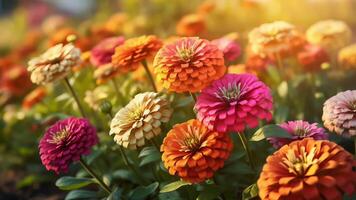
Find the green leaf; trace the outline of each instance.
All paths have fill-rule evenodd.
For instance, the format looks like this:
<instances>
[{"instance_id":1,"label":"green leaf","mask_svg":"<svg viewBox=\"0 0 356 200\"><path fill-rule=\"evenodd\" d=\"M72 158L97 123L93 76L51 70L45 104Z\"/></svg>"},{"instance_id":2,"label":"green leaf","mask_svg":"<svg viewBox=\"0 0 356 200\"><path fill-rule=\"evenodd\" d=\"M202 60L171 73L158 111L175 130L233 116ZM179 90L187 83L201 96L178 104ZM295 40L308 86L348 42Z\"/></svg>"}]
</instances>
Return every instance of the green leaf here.
<instances>
[{"instance_id":1,"label":"green leaf","mask_svg":"<svg viewBox=\"0 0 356 200\"><path fill-rule=\"evenodd\" d=\"M286 131L277 125L267 125L263 127L262 127L255 132L250 140L251 141L260 141L269 137L289 138L292 136Z\"/></svg>"},{"instance_id":2,"label":"green leaf","mask_svg":"<svg viewBox=\"0 0 356 200\"><path fill-rule=\"evenodd\" d=\"M63 190L72 190L81 188L90 184L94 183L95 182L91 179L87 178L81 178L65 176L63 177L62 177L56 181L55 185L59 188Z\"/></svg>"},{"instance_id":3,"label":"green leaf","mask_svg":"<svg viewBox=\"0 0 356 200\"><path fill-rule=\"evenodd\" d=\"M249 186L250 187L245 188L242 194L242 200L250 200L256 198L258 195L258 188L256 184L253 184Z\"/></svg>"},{"instance_id":4,"label":"green leaf","mask_svg":"<svg viewBox=\"0 0 356 200\"><path fill-rule=\"evenodd\" d=\"M74 190L70 192L66 195L65 200L78 200L82 199L89 200L93 200L98 198L97 193L92 191L84 190Z\"/></svg>"},{"instance_id":5,"label":"green leaf","mask_svg":"<svg viewBox=\"0 0 356 200\"><path fill-rule=\"evenodd\" d=\"M176 190L181 187L186 185L190 185L190 183L179 180L180 181L171 182L173 183L168 184L161 188L160 193L162 193L171 192Z\"/></svg>"},{"instance_id":6,"label":"green leaf","mask_svg":"<svg viewBox=\"0 0 356 200\"><path fill-rule=\"evenodd\" d=\"M138 157L140 158L153 154L157 153L157 151L155 147L151 146L147 147L146 147L142 149Z\"/></svg>"},{"instance_id":7,"label":"green leaf","mask_svg":"<svg viewBox=\"0 0 356 200\"><path fill-rule=\"evenodd\" d=\"M106 200L120 200L121 198L122 192L123 191L117 188L115 188L113 192L108 196Z\"/></svg>"},{"instance_id":8,"label":"green leaf","mask_svg":"<svg viewBox=\"0 0 356 200\"><path fill-rule=\"evenodd\" d=\"M156 191L159 185L158 181L153 183L147 186L140 186L138 187L134 190L132 192L129 199L132 200L143 200L145 199Z\"/></svg>"},{"instance_id":9,"label":"green leaf","mask_svg":"<svg viewBox=\"0 0 356 200\"><path fill-rule=\"evenodd\" d=\"M157 153L158 154L154 154L144 157L141 161L139 165L140 167L148 164L153 162L160 161L161 159L161 155Z\"/></svg>"},{"instance_id":10,"label":"green leaf","mask_svg":"<svg viewBox=\"0 0 356 200\"><path fill-rule=\"evenodd\" d=\"M221 192L220 191L218 186L214 185L208 185L210 186L205 186L203 190L202 190L197 198L197 200L211 200L218 199L215 197L218 197Z\"/></svg>"}]
</instances>

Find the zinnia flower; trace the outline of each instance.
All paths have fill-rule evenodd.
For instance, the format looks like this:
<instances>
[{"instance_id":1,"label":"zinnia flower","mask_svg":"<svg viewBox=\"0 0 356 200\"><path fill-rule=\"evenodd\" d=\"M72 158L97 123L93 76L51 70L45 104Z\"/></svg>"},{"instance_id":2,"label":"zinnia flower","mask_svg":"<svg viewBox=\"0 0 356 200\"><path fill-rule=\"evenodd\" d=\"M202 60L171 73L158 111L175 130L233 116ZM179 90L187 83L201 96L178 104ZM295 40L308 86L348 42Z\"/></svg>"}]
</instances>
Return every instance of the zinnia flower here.
<instances>
[{"instance_id":1,"label":"zinnia flower","mask_svg":"<svg viewBox=\"0 0 356 200\"><path fill-rule=\"evenodd\" d=\"M323 140L328 139L328 136L324 128L320 127L319 128L317 123L315 123L311 124L306 121L299 120L295 121L289 121L278 125L291 135L291 138L281 138L275 137L267 138L267 139L275 148L279 148L286 144L288 144L296 140L301 140L308 137L312 138L315 140Z\"/></svg>"},{"instance_id":2,"label":"zinnia flower","mask_svg":"<svg viewBox=\"0 0 356 200\"><path fill-rule=\"evenodd\" d=\"M305 45L302 51L301 51L297 54L298 62L300 63L304 70L309 71L316 71L321 69L322 64L327 62L329 61L329 57L326 51L322 48L316 45L312 45L308 44L309 45Z\"/></svg>"},{"instance_id":3,"label":"zinnia flower","mask_svg":"<svg viewBox=\"0 0 356 200\"><path fill-rule=\"evenodd\" d=\"M146 140L149 140L161 133L161 124L168 122L172 114L172 110L167 99L154 92L147 92L138 94L123 108L118 111L114 117L111 122L111 126L110 135L114 135L114 141L126 148L132 149L136 149L145 145Z\"/></svg>"},{"instance_id":4,"label":"zinnia flower","mask_svg":"<svg viewBox=\"0 0 356 200\"><path fill-rule=\"evenodd\" d=\"M272 155L267 158L267 162L264 166L257 182L259 190L259 195L262 200L295 199L313 199L317 200L321 199L336 200L341 200L344 193L351 195L355 192L356 182L355 183L356 174L352 167L356 165L352 155L341 147L334 143L326 140L322 140L316 141L310 138L296 141L284 146Z\"/></svg>"},{"instance_id":5,"label":"zinnia flower","mask_svg":"<svg viewBox=\"0 0 356 200\"><path fill-rule=\"evenodd\" d=\"M67 44L68 42L67 38L72 35L78 37L78 36L77 32L74 29L66 27L61 29L60 29L55 32L51 37L49 41L49 45L50 47L55 46L59 44Z\"/></svg>"},{"instance_id":6,"label":"zinnia flower","mask_svg":"<svg viewBox=\"0 0 356 200\"><path fill-rule=\"evenodd\" d=\"M342 67L343 67L346 69L356 69L356 44L354 44L343 48L339 51L338 58L338 60Z\"/></svg>"},{"instance_id":7,"label":"zinnia flower","mask_svg":"<svg viewBox=\"0 0 356 200\"><path fill-rule=\"evenodd\" d=\"M322 119L324 122L324 126L331 131L344 136L356 136L356 90L350 90L341 92L334 96L330 98L324 103Z\"/></svg>"},{"instance_id":8,"label":"zinnia flower","mask_svg":"<svg viewBox=\"0 0 356 200\"><path fill-rule=\"evenodd\" d=\"M214 45L209 42L209 41L195 37L186 37L164 46L156 55L153 65L157 80L163 85L163 87L176 92L197 92L204 88L213 81L223 76L226 70L224 63L223 53Z\"/></svg>"},{"instance_id":9,"label":"zinnia flower","mask_svg":"<svg viewBox=\"0 0 356 200\"><path fill-rule=\"evenodd\" d=\"M323 20L325 21L320 21L310 26L306 32L306 35L307 39L310 43L319 45L329 52L332 52L338 50L343 47L350 43L352 35L351 29L349 27L345 22L336 20Z\"/></svg>"},{"instance_id":10,"label":"zinnia flower","mask_svg":"<svg viewBox=\"0 0 356 200\"><path fill-rule=\"evenodd\" d=\"M227 74L222 78L213 82L211 85L204 89L198 97L195 107L197 114L197 118L207 126L210 130L214 130L223 133L230 131L243 132L247 124L251 128L258 126L258 120L265 120L269 121L272 117L271 112L273 105L270 90L264 83L258 80L256 76L249 74Z\"/></svg>"},{"instance_id":11,"label":"zinnia flower","mask_svg":"<svg viewBox=\"0 0 356 200\"><path fill-rule=\"evenodd\" d=\"M79 160L82 155L87 155L91 152L91 147L97 144L98 140L96 130L90 123L87 119L81 118L70 117L63 120L57 122L48 129L43 137L40 141L39 147L40 155L43 165L45 165L46 169L55 171L57 174L63 172L67 172L68 168L71 163Z\"/></svg>"},{"instance_id":12,"label":"zinnia flower","mask_svg":"<svg viewBox=\"0 0 356 200\"><path fill-rule=\"evenodd\" d=\"M38 87L32 91L28 94L26 95L22 103L22 107L26 109L30 109L31 108L36 104L42 101L47 94L47 91L45 87Z\"/></svg>"},{"instance_id":13,"label":"zinnia flower","mask_svg":"<svg viewBox=\"0 0 356 200\"><path fill-rule=\"evenodd\" d=\"M115 54L112 57L112 63L115 67L119 68L120 72L127 73L127 72L136 70L138 68L142 61L154 55L162 46L162 42L157 37L153 35L143 36L126 40L123 45L118 46L115 50Z\"/></svg>"},{"instance_id":14,"label":"zinnia flower","mask_svg":"<svg viewBox=\"0 0 356 200\"><path fill-rule=\"evenodd\" d=\"M101 103L103 100L108 98L109 97L108 93L109 94L108 88L106 87L99 86L94 89L95 90L87 91L86 90L84 100L89 106L91 108L97 111L99 110L99 107Z\"/></svg>"},{"instance_id":15,"label":"zinnia flower","mask_svg":"<svg viewBox=\"0 0 356 200\"><path fill-rule=\"evenodd\" d=\"M263 55L255 54L253 54L248 57L245 63L246 69L247 72L255 74L259 76L260 76L266 72L268 67L271 65L275 65L275 61L273 57Z\"/></svg>"},{"instance_id":16,"label":"zinnia flower","mask_svg":"<svg viewBox=\"0 0 356 200\"><path fill-rule=\"evenodd\" d=\"M46 84L64 78L70 72L72 68L79 63L80 59L80 50L76 48L71 44L62 45L64 44L59 44L50 48L44 53L38 57L34 58L28 62L28 69L31 73L31 81L36 84Z\"/></svg>"},{"instance_id":17,"label":"zinnia flower","mask_svg":"<svg viewBox=\"0 0 356 200\"><path fill-rule=\"evenodd\" d=\"M10 65L0 71L0 93L6 93L10 95L18 96L22 95L30 89L32 85L28 72L27 73L26 68L20 65Z\"/></svg>"},{"instance_id":18,"label":"zinnia flower","mask_svg":"<svg viewBox=\"0 0 356 200\"><path fill-rule=\"evenodd\" d=\"M98 68L94 71L94 75L93 75L96 80L97 85L98 84L102 84L105 83L110 80L117 76L119 73L119 71L117 67L115 67L110 63L103 65Z\"/></svg>"},{"instance_id":19,"label":"zinnia flower","mask_svg":"<svg viewBox=\"0 0 356 200\"><path fill-rule=\"evenodd\" d=\"M230 61L230 62L235 60L240 56L241 52L241 48L239 44L233 40L224 37L222 38L216 39L210 42L218 47L219 50L223 52L225 60Z\"/></svg>"},{"instance_id":20,"label":"zinnia flower","mask_svg":"<svg viewBox=\"0 0 356 200\"><path fill-rule=\"evenodd\" d=\"M202 182L213 177L215 172L224 166L224 163L230 155L233 145L232 141L227 134L220 134L217 132L210 130L200 122L197 120L193 119L180 124L177 124L170 130L165 138L161 147L162 155L162 160L169 173L172 175L177 175L185 181L192 183L197 183Z\"/></svg>"},{"instance_id":21,"label":"zinnia flower","mask_svg":"<svg viewBox=\"0 0 356 200\"><path fill-rule=\"evenodd\" d=\"M112 56L115 52L115 48L124 43L124 37L111 37L105 39L95 46L91 51L90 61L91 63L92 64L97 67L108 63L111 63Z\"/></svg>"},{"instance_id":22,"label":"zinnia flower","mask_svg":"<svg viewBox=\"0 0 356 200\"><path fill-rule=\"evenodd\" d=\"M190 14L182 17L176 26L176 31L178 35L183 36L188 36L193 37L191 36L201 35L206 29L205 17L203 15L199 14Z\"/></svg>"},{"instance_id":23,"label":"zinnia flower","mask_svg":"<svg viewBox=\"0 0 356 200\"><path fill-rule=\"evenodd\" d=\"M277 22L263 24L256 28L251 31L248 36L252 52L258 54L274 55L278 54L281 55L288 54L302 47L304 43L304 39L301 33L297 31L297 29L292 25L286 22L282 21L275 21Z\"/></svg>"}]
</instances>

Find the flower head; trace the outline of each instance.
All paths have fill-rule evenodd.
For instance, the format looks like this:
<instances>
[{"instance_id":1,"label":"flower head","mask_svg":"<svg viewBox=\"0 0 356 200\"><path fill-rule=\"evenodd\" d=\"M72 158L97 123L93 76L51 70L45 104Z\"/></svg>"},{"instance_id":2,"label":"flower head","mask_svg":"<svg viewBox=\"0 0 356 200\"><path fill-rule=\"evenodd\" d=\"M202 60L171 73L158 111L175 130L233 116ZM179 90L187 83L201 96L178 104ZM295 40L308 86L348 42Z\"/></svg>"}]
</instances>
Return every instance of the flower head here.
<instances>
[{"instance_id":1,"label":"flower head","mask_svg":"<svg viewBox=\"0 0 356 200\"><path fill-rule=\"evenodd\" d=\"M205 21L205 17L203 15L199 14L188 14L190 15L183 16L177 24L176 27L176 31L178 35L185 36L190 36L190 37L198 35L205 31L206 27Z\"/></svg>"},{"instance_id":2,"label":"flower head","mask_svg":"<svg viewBox=\"0 0 356 200\"><path fill-rule=\"evenodd\" d=\"M55 171L57 173L64 172L64 173L68 171L68 168L71 163L79 160L82 155L87 155L91 152L91 147L98 143L98 139L96 130L90 123L87 119L81 118L70 117L63 120L58 121L47 130L45 134L40 141L39 147L40 155L43 165L45 165L46 169Z\"/></svg>"},{"instance_id":3,"label":"flower head","mask_svg":"<svg viewBox=\"0 0 356 200\"><path fill-rule=\"evenodd\" d=\"M114 66L110 63L109 63L101 66L94 71L94 78L96 79L96 83L98 84L102 84L105 83L110 80L117 76L119 73L119 72L118 68Z\"/></svg>"},{"instance_id":4,"label":"flower head","mask_svg":"<svg viewBox=\"0 0 356 200\"><path fill-rule=\"evenodd\" d=\"M20 65L11 65L3 68L3 70L0 70L1 75L0 76L0 93L6 93L10 95L18 96L22 95L28 91L31 87L32 85L28 72L27 72L25 67Z\"/></svg>"},{"instance_id":5,"label":"flower head","mask_svg":"<svg viewBox=\"0 0 356 200\"><path fill-rule=\"evenodd\" d=\"M123 45L116 47L114 55L112 57L112 64L120 70L118 71L125 73L136 70L139 66L141 62L148 58L152 56L160 49L162 45L162 41L157 38L157 37L153 35L143 36L126 40Z\"/></svg>"},{"instance_id":6,"label":"flower head","mask_svg":"<svg viewBox=\"0 0 356 200\"><path fill-rule=\"evenodd\" d=\"M49 45L50 47L55 46L59 44L67 44L68 42L68 36L73 36L77 37L78 36L77 32L73 29L71 28L65 27L56 31L51 37L49 41Z\"/></svg>"},{"instance_id":7,"label":"flower head","mask_svg":"<svg viewBox=\"0 0 356 200\"><path fill-rule=\"evenodd\" d=\"M356 90L350 90L341 92L334 96L330 98L324 103L322 119L324 122L324 126L331 131L344 136L356 136Z\"/></svg>"},{"instance_id":8,"label":"flower head","mask_svg":"<svg viewBox=\"0 0 356 200\"><path fill-rule=\"evenodd\" d=\"M266 72L268 67L271 65L275 65L275 61L273 57L262 55L257 54L253 54L248 57L245 64L246 68L246 71L250 73L256 74L259 76L260 76Z\"/></svg>"},{"instance_id":9,"label":"flower head","mask_svg":"<svg viewBox=\"0 0 356 200\"><path fill-rule=\"evenodd\" d=\"M95 90L87 91L86 90L84 100L89 106L91 108L96 111L98 111L101 103L102 103L103 100L108 98L109 96L109 92L107 87L99 86L94 89Z\"/></svg>"},{"instance_id":10,"label":"flower head","mask_svg":"<svg viewBox=\"0 0 356 200\"><path fill-rule=\"evenodd\" d=\"M38 57L34 58L28 62L28 69L31 73L31 81L36 84L47 84L63 78L70 72L72 68L79 63L80 59L80 50L76 48L71 44L62 45L64 44L59 44L50 48L44 53Z\"/></svg>"},{"instance_id":11,"label":"flower head","mask_svg":"<svg viewBox=\"0 0 356 200\"><path fill-rule=\"evenodd\" d=\"M144 92L136 95L125 107L118 111L114 117L111 122L111 126L110 135L114 135L114 141L126 148L132 149L136 149L145 145L146 140L149 140L161 133L161 124L168 122L171 116L172 112L169 103L167 99L153 92Z\"/></svg>"},{"instance_id":12,"label":"flower head","mask_svg":"<svg viewBox=\"0 0 356 200\"><path fill-rule=\"evenodd\" d=\"M257 54L261 54L272 55L278 54L282 55L288 53L290 53L300 48L304 43L304 39L294 26L286 22L282 21L275 21L277 22L263 24L256 28L251 31L248 36L252 51Z\"/></svg>"},{"instance_id":13,"label":"flower head","mask_svg":"<svg viewBox=\"0 0 356 200\"><path fill-rule=\"evenodd\" d=\"M241 54L241 48L239 44L233 40L224 37L222 38L216 39L212 41L212 44L215 44L218 48L219 50L223 52L225 60L230 61L230 62L236 60Z\"/></svg>"},{"instance_id":14,"label":"flower head","mask_svg":"<svg viewBox=\"0 0 356 200\"><path fill-rule=\"evenodd\" d=\"M161 147L162 154L162 158L164 165L168 170L171 175L177 175L185 181L193 183L198 183L213 177L215 171L223 167L225 160L227 160L230 155L233 145L232 141L227 134L220 134L217 132L210 130L200 122L197 120L193 119L180 124L176 124L169 132L165 138Z\"/></svg>"},{"instance_id":15,"label":"flower head","mask_svg":"<svg viewBox=\"0 0 356 200\"><path fill-rule=\"evenodd\" d=\"M334 20L323 20L325 21L320 21L310 26L306 32L306 35L308 42L319 45L329 52L332 52L338 50L343 47L350 43L352 34L351 30L347 24L342 21Z\"/></svg>"},{"instance_id":16,"label":"flower head","mask_svg":"<svg viewBox=\"0 0 356 200\"><path fill-rule=\"evenodd\" d=\"M328 139L328 136L324 128L320 127L319 128L317 123L315 123L311 124L306 121L298 120L296 121L290 121L280 124L279 126L291 135L291 138L281 138L275 137L267 138L267 140L271 143L272 143L275 148L279 148L296 140L301 140L308 137L312 138L315 140L323 140Z\"/></svg>"},{"instance_id":17,"label":"flower head","mask_svg":"<svg viewBox=\"0 0 356 200\"><path fill-rule=\"evenodd\" d=\"M115 48L124 43L124 37L111 37L105 39L95 46L91 51L90 61L94 66L98 67L105 64L111 63L112 56L115 52Z\"/></svg>"},{"instance_id":18,"label":"flower head","mask_svg":"<svg viewBox=\"0 0 356 200\"><path fill-rule=\"evenodd\" d=\"M197 114L197 118L206 125L209 129L224 133L230 131L243 132L247 124L251 128L258 126L258 120L271 120L272 117L271 112L273 105L270 90L264 83L258 80L256 76L249 74L227 74L222 78L212 83L211 85L204 89L198 97L195 107Z\"/></svg>"},{"instance_id":19,"label":"flower head","mask_svg":"<svg viewBox=\"0 0 356 200\"><path fill-rule=\"evenodd\" d=\"M170 44L164 46L157 54L154 60L154 72L156 75L157 79L163 86L171 91L180 92L197 92L204 88L213 81L223 76L226 70L224 63L223 53L214 45L209 42L209 41L195 37L188 37L177 40Z\"/></svg>"},{"instance_id":20,"label":"flower head","mask_svg":"<svg viewBox=\"0 0 356 200\"><path fill-rule=\"evenodd\" d=\"M329 61L329 57L326 51L322 48L316 45L311 45L309 44L304 46L303 50L300 51L297 55L298 62L300 63L304 70L309 71L316 71L321 69L322 64L327 62Z\"/></svg>"},{"instance_id":21,"label":"flower head","mask_svg":"<svg viewBox=\"0 0 356 200\"><path fill-rule=\"evenodd\" d=\"M343 67L346 69L356 69L356 44L355 44L344 47L340 50L338 54L338 60L342 67Z\"/></svg>"},{"instance_id":22,"label":"flower head","mask_svg":"<svg viewBox=\"0 0 356 200\"><path fill-rule=\"evenodd\" d=\"M310 138L296 141L284 146L272 155L267 158L267 162L264 166L257 182L259 190L259 195L262 200L287 199L320 199L337 200L342 199L343 194L346 193L350 195L354 193L356 188L356 184L355 180L356 174L352 167L356 165L352 155L341 147L334 143L326 140L314 140Z\"/></svg>"},{"instance_id":23,"label":"flower head","mask_svg":"<svg viewBox=\"0 0 356 200\"><path fill-rule=\"evenodd\" d=\"M22 107L26 109L30 109L31 108L36 104L42 101L47 94L47 91L45 87L38 87L32 91L28 94L26 95L22 103Z\"/></svg>"}]
</instances>

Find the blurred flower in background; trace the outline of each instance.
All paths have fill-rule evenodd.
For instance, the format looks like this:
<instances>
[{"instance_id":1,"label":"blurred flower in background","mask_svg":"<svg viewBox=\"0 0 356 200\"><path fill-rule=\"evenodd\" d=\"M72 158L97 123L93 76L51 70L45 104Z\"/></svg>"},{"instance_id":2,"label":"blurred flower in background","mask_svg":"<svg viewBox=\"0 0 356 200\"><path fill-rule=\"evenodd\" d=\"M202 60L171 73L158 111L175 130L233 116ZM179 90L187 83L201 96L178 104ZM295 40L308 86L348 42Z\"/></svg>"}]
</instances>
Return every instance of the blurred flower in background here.
<instances>
[{"instance_id":1,"label":"blurred flower in background","mask_svg":"<svg viewBox=\"0 0 356 200\"><path fill-rule=\"evenodd\" d=\"M338 61L341 67L345 68L346 69L356 69L356 44L355 44L344 47L340 50L338 54Z\"/></svg>"},{"instance_id":2,"label":"blurred flower in background","mask_svg":"<svg viewBox=\"0 0 356 200\"><path fill-rule=\"evenodd\" d=\"M99 67L102 65L109 63L111 63L112 57L112 56L115 52L115 48L123 44L125 40L124 37L111 37L103 40L95 46L93 47L91 51L90 60L91 64L95 66L95 67Z\"/></svg>"}]
</instances>

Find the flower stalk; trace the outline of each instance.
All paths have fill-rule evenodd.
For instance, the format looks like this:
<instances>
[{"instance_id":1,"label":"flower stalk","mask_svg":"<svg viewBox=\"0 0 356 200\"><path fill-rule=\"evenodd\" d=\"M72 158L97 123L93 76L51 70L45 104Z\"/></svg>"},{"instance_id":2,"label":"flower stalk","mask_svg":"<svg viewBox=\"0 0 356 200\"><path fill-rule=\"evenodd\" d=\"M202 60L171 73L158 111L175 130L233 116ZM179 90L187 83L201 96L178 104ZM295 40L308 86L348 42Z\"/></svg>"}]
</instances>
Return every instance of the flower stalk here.
<instances>
[{"instance_id":1,"label":"flower stalk","mask_svg":"<svg viewBox=\"0 0 356 200\"><path fill-rule=\"evenodd\" d=\"M86 118L86 113L85 113L83 108L77 95L75 91L71 85L67 77L65 79L64 77L64 82L67 88L76 102L80 112L83 117Z\"/></svg>"},{"instance_id":2,"label":"flower stalk","mask_svg":"<svg viewBox=\"0 0 356 200\"><path fill-rule=\"evenodd\" d=\"M146 72L146 74L153 88L154 92L158 93L156 92L158 91L153 77L148 67L147 62L148 61L144 60L142 61L142 65L143 65Z\"/></svg>"},{"instance_id":3,"label":"flower stalk","mask_svg":"<svg viewBox=\"0 0 356 200\"><path fill-rule=\"evenodd\" d=\"M256 169L252 154L252 153L249 146L248 141L244 133L238 133L239 137L244 148L247 154L250 165L253 170L255 170Z\"/></svg>"}]
</instances>

